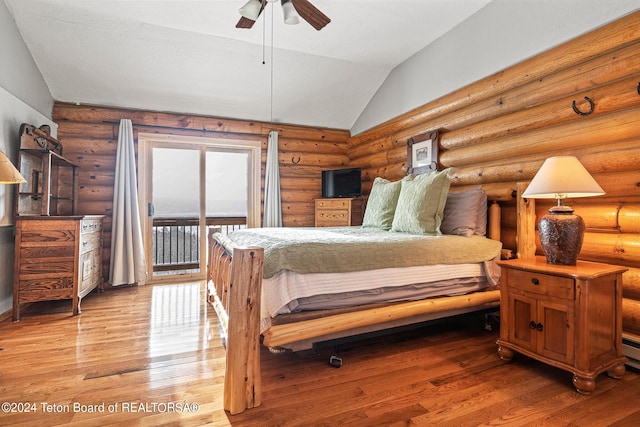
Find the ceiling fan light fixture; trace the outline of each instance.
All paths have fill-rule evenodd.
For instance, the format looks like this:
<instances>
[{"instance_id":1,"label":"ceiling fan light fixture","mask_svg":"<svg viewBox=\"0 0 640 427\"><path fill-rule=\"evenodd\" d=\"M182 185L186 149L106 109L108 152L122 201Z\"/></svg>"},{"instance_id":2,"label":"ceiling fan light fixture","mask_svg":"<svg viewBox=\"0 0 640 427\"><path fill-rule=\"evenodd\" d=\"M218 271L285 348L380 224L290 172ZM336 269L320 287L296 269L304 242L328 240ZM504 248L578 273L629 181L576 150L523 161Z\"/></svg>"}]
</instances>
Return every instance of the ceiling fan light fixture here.
<instances>
[{"instance_id":1,"label":"ceiling fan light fixture","mask_svg":"<svg viewBox=\"0 0 640 427\"><path fill-rule=\"evenodd\" d=\"M291 25L295 25L300 22L300 18L295 8L290 0L282 0L281 3L283 11L284 19L285 24Z\"/></svg>"},{"instance_id":2,"label":"ceiling fan light fixture","mask_svg":"<svg viewBox=\"0 0 640 427\"><path fill-rule=\"evenodd\" d=\"M260 13L262 7L262 3L258 0L249 0L246 4L239 9L239 13L244 17L253 21L257 20Z\"/></svg>"}]
</instances>

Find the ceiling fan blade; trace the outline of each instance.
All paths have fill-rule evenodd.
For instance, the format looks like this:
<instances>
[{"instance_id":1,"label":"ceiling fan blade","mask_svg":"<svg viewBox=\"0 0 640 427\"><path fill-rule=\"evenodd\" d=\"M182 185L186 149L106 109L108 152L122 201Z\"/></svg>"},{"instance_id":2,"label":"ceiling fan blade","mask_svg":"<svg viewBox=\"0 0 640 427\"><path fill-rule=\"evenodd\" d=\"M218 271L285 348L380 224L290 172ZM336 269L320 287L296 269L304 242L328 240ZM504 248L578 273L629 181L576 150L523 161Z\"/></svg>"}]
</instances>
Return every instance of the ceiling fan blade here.
<instances>
[{"instance_id":1,"label":"ceiling fan blade","mask_svg":"<svg viewBox=\"0 0 640 427\"><path fill-rule=\"evenodd\" d=\"M256 21L242 16L236 25L236 28L245 29L251 29ZM266 6L267 1L265 0L261 0L261 4L262 4L261 8L258 14L258 18Z\"/></svg>"},{"instance_id":2,"label":"ceiling fan blade","mask_svg":"<svg viewBox=\"0 0 640 427\"><path fill-rule=\"evenodd\" d=\"M318 31L331 22L330 18L329 18L323 13L314 6L307 0L291 0L295 8L299 15Z\"/></svg>"},{"instance_id":3,"label":"ceiling fan blade","mask_svg":"<svg viewBox=\"0 0 640 427\"><path fill-rule=\"evenodd\" d=\"M255 21L245 17L241 17L239 21L237 22L236 27L237 28L246 29L250 29L254 25Z\"/></svg>"}]
</instances>

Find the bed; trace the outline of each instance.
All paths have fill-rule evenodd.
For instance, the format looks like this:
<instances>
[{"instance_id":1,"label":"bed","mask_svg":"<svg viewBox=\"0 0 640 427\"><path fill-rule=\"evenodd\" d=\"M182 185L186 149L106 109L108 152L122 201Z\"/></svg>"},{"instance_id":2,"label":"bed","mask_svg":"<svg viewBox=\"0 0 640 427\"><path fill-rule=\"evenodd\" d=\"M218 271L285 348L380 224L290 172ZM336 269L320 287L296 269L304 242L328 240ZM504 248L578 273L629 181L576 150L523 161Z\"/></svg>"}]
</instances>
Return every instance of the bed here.
<instances>
[{"instance_id":1,"label":"bed","mask_svg":"<svg viewBox=\"0 0 640 427\"><path fill-rule=\"evenodd\" d=\"M226 342L227 354L224 394L224 406L232 415L261 404L260 363L260 345L276 351L287 349L297 350L310 347L313 343L455 315L499 307L499 270L495 263L502 251L499 235L499 208L497 202L512 199L512 191L492 193L479 187L449 192L450 170L421 175L409 175L401 181L391 182L378 178L374 181L362 227L251 229L234 232L228 236L210 231L207 280L208 299L218 314ZM488 201L493 215L487 220ZM415 200L428 200L427 204L416 204ZM423 187L416 193L405 189Z\"/></svg>"}]
</instances>

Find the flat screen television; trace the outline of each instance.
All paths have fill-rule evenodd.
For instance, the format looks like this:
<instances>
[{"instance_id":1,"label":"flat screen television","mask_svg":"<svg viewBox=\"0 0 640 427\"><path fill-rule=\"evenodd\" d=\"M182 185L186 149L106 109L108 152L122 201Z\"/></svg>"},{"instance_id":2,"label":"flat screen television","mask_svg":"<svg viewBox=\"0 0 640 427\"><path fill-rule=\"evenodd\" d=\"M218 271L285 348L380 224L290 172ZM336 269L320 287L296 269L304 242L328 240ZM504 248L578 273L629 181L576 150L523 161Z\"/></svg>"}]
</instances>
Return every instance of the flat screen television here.
<instances>
[{"instance_id":1,"label":"flat screen television","mask_svg":"<svg viewBox=\"0 0 640 427\"><path fill-rule=\"evenodd\" d=\"M346 168L348 169L330 170L322 171L322 198L356 197L361 196L362 191L361 176L361 168Z\"/></svg>"}]
</instances>

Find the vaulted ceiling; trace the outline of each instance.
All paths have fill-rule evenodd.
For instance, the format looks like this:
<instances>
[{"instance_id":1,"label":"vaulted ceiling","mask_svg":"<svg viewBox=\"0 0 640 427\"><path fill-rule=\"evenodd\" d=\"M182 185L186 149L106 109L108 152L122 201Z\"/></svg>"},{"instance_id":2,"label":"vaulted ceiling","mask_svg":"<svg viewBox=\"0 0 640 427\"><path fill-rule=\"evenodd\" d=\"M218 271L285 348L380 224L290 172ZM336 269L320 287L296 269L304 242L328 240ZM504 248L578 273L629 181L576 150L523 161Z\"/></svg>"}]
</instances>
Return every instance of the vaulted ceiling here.
<instances>
[{"instance_id":1,"label":"vaulted ceiling","mask_svg":"<svg viewBox=\"0 0 640 427\"><path fill-rule=\"evenodd\" d=\"M270 3L252 29L238 29L234 27L240 17L238 10L247 0L4 0L55 100L60 101L175 112L346 129L352 126L392 69L486 5L491 0L310 0L332 20L323 30L317 31L304 21L297 25L284 25L280 2Z\"/></svg>"}]
</instances>

